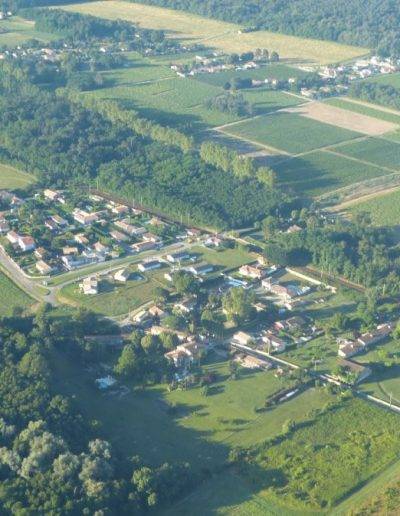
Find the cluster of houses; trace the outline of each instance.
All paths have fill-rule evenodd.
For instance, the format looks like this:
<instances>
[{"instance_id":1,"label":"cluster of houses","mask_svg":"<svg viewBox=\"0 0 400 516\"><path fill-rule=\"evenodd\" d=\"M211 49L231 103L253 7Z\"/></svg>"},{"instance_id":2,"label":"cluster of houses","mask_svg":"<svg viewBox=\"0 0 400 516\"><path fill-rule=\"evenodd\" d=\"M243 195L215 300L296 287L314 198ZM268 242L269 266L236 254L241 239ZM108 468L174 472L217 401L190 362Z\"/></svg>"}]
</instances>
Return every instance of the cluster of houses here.
<instances>
[{"instance_id":1,"label":"cluster of houses","mask_svg":"<svg viewBox=\"0 0 400 516\"><path fill-rule=\"evenodd\" d=\"M377 326L377 328L373 331L362 334L355 340L349 339L338 339L338 356L345 359L348 359L367 350L372 346L382 341L390 335L393 330L393 325L389 323L385 323Z\"/></svg>"}]
</instances>

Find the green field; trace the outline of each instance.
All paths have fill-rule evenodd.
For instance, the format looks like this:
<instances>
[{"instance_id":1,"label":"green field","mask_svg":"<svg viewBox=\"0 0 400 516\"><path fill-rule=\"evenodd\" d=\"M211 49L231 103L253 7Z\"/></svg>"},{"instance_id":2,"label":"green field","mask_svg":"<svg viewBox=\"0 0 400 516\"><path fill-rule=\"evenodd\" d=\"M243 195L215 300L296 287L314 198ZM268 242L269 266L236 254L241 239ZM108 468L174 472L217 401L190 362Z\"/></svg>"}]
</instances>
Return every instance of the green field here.
<instances>
[{"instance_id":1,"label":"green field","mask_svg":"<svg viewBox=\"0 0 400 516\"><path fill-rule=\"evenodd\" d=\"M290 188L296 191L310 195L317 195L344 187L349 185L376 177L385 175L391 173L373 165L369 165L359 162L325 151L317 151L301 158L297 158L291 159L280 164L275 167L278 176L278 180L281 184Z\"/></svg>"},{"instance_id":2,"label":"green field","mask_svg":"<svg viewBox=\"0 0 400 516\"><path fill-rule=\"evenodd\" d=\"M288 153L297 154L332 145L361 136L359 133L316 121L293 113L279 112L252 120L245 121L228 127L225 132L228 134L235 135L256 143L282 150Z\"/></svg>"},{"instance_id":3,"label":"green field","mask_svg":"<svg viewBox=\"0 0 400 516\"><path fill-rule=\"evenodd\" d=\"M341 154L380 166L390 168L394 173L400 169L400 142L397 143L380 138L371 137L364 140L342 145L333 150Z\"/></svg>"},{"instance_id":4,"label":"green field","mask_svg":"<svg viewBox=\"0 0 400 516\"><path fill-rule=\"evenodd\" d=\"M325 41L302 38L266 31L262 31L240 34L239 29L243 28L238 25L217 20L198 16L180 11L158 7L120 1L109 0L68 5L62 7L67 10L90 14L110 19L122 19L138 23L141 27L165 30L169 37L179 39L184 42L197 43L228 53L240 53L261 48L266 48L277 51L282 58L298 59L302 62L310 62L324 64L347 60L368 53L368 49L351 46Z\"/></svg>"},{"instance_id":5,"label":"green field","mask_svg":"<svg viewBox=\"0 0 400 516\"><path fill-rule=\"evenodd\" d=\"M4 20L0 20L0 46L6 46L13 47L22 44L31 39L36 39L45 42L47 42L57 38L54 34L45 33L35 30L34 22L29 21L22 18L13 16L12 18Z\"/></svg>"},{"instance_id":6,"label":"green field","mask_svg":"<svg viewBox=\"0 0 400 516\"><path fill-rule=\"evenodd\" d=\"M333 97L323 101L330 105L351 111L357 113L369 116L385 121L400 124L400 112L397 116L396 114L380 110L378 106L375 108L365 104L361 104L351 101L351 99Z\"/></svg>"},{"instance_id":7,"label":"green field","mask_svg":"<svg viewBox=\"0 0 400 516\"><path fill-rule=\"evenodd\" d=\"M0 316L11 316L15 307L20 307L27 309L33 305L36 302L31 298L11 281L6 275L0 272Z\"/></svg>"},{"instance_id":8,"label":"green field","mask_svg":"<svg viewBox=\"0 0 400 516\"><path fill-rule=\"evenodd\" d=\"M229 81L234 77L239 77L242 79L253 79L258 80L271 79L286 80L292 77L297 78L303 78L310 74L299 69L282 64L269 64L258 69L246 70L229 70L211 74L200 74L195 76L196 80L216 86L223 87L225 83Z\"/></svg>"},{"instance_id":9,"label":"green field","mask_svg":"<svg viewBox=\"0 0 400 516\"><path fill-rule=\"evenodd\" d=\"M379 195L374 198L352 205L349 209L349 212L353 214L361 212L368 212L371 217L372 223L377 226L396 226L400 224L400 190L394 191L383 195Z\"/></svg>"},{"instance_id":10,"label":"green field","mask_svg":"<svg viewBox=\"0 0 400 516\"><path fill-rule=\"evenodd\" d=\"M36 179L31 175L26 173L7 165L0 163L0 189L7 189L11 190L18 189L22 189L27 186L33 183Z\"/></svg>"},{"instance_id":11,"label":"green field","mask_svg":"<svg viewBox=\"0 0 400 516\"><path fill-rule=\"evenodd\" d=\"M396 88L400 88L400 73L394 73L392 74L381 74L367 79L368 82L372 82L392 86Z\"/></svg>"}]
</instances>

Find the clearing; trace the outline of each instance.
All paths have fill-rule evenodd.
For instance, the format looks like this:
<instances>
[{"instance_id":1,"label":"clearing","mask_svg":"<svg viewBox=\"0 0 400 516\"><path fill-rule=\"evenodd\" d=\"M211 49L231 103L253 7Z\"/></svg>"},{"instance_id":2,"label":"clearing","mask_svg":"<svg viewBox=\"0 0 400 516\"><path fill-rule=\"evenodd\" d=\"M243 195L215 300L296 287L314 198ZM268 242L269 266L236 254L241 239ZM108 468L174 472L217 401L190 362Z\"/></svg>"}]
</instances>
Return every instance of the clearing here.
<instances>
[{"instance_id":1,"label":"clearing","mask_svg":"<svg viewBox=\"0 0 400 516\"><path fill-rule=\"evenodd\" d=\"M303 62L326 64L351 59L368 53L368 49L324 41L301 38L264 31L240 34L241 26L235 24L223 22L175 10L120 1L109 0L62 6L66 10L103 17L110 19L122 19L137 23L142 27L165 30L171 37L180 39L185 42L200 43L228 53L236 52L240 53L258 48L266 48L277 51L282 58L296 59Z\"/></svg>"},{"instance_id":2,"label":"clearing","mask_svg":"<svg viewBox=\"0 0 400 516\"><path fill-rule=\"evenodd\" d=\"M0 20L0 46L6 46L13 47L21 44L31 39L36 39L43 42L47 42L58 38L55 35L35 30L34 22L26 20L20 17L15 16L4 20Z\"/></svg>"},{"instance_id":3,"label":"clearing","mask_svg":"<svg viewBox=\"0 0 400 516\"><path fill-rule=\"evenodd\" d=\"M8 165L2 164L0 162L0 189L6 189L11 190L18 189L22 189L36 181L33 175L28 174Z\"/></svg>"},{"instance_id":4,"label":"clearing","mask_svg":"<svg viewBox=\"0 0 400 516\"><path fill-rule=\"evenodd\" d=\"M357 113L328 104L320 102L308 102L298 107L285 110L291 113L296 113L302 116L321 122L334 125L338 127L371 136L375 136L382 135L386 133L394 131L399 128L398 124L374 118L365 114Z\"/></svg>"},{"instance_id":5,"label":"clearing","mask_svg":"<svg viewBox=\"0 0 400 516\"><path fill-rule=\"evenodd\" d=\"M377 226L396 226L400 224L400 189L398 188L388 193L384 193L363 201L356 202L349 208L349 212L353 214L361 212L368 212L371 217L372 223Z\"/></svg>"},{"instance_id":6,"label":"clearing","mask_svg":"<svg viewBox=\"0 0 400 516\"><path fill-rule=\"evenodd\" d=\"M4 273L0 272L0 316L6 317L12 315L15 308L19 307L27 309L33 306L36 302L10 280Z\"/></svg>"}]
</instances>

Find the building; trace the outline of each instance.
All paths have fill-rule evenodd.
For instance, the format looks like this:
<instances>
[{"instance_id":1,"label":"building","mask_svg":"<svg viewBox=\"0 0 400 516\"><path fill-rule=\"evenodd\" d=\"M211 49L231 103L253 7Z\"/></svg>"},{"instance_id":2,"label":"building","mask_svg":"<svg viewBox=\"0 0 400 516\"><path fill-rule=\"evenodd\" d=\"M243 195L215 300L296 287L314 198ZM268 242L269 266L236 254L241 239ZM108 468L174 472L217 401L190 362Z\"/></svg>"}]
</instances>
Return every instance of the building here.
<instances>
[{"instance_id":1,"label":"building","mask_svg":"<svg viewBox=\"0 0 400 516\"><path fill-rule=\"evenodd\" d=\"M73 217L75 221L85 226L89 225L99 220L98 215L95 213L89 213L83 210L77 209L76 208L73 212Z\"/></svg>"},{"instance_id":2,"label":"building","mask_svg":"<svg viewBox=\"0 0 400 516\"><path fill-rule=\"evenodd\" d=\"M1 220L0 223L0 234L6 233L9 232L10 228L8 222L5 220Z\"/></svg>"},{"instance_id":3,"label":"building","mask_svg":"<svg viewBox=\"0 0 400 516\"><path fill-rule=\"evenodd\" d=\"M127 269L121 269L114 274L114 280L122 283L126 283L128 280L130 276L130 271Z\"/></svg>"},{"instance_id":4,"label":"building","mask_svg":"<svg viewBox=\"0 0 400 516\"><path fill-rule=\"evenodd\" d=\"M197 303L196 299L192 298L188 298L174 304L174 308L179 311L187 314L193 311Z\"/></svg>"},{"instance_id":5,"label":"building","mask_svg":"<svg viewBox=\"0 0 400 516\"><path fill-rule=\"evenodd\" d=\"M359 383L366 379L372 372L370 368L354 361L344 359L340 359L338 362L339 367L344 372L334 376L342 381L353 384Z\"/></svg>"},{"instance_id":6,"label":"building","mask_svg":"<svg viewBox=\"0 0 400 516\"><path fill-rule=\"evenodd\" d=\"M36 264L36 268L40 274L44 275L48 275L52 273L53 269L49 264L42 260L39 260Z\"/></svg>"},{"instance_id":7,"label":"building","mask_svg":"<svg viewBox=\"0 0 400 516\"><path fill-rule=\"evenodd\" d=\"M143 262L137 266L138 268L141 272L145 272L153 270L160 268L162 264L157 260L149 260L151 261Z\"/></svg>"},{"instance_id":8,"label":"building","mask_svg":"<svg viewBox=\"0 0 400 516\"><path fill-rule=\"evenodd\" d=\"M43 192L45 199L52 201L56 201L59 199L60 195L60 193L56 191L49 189L45 189Z\"/></svg>"},{"instance_id":9,"label":"building","mask_svg":"<svg viewBox=\"0 0 400 516\"><path fill-rule=\"evenodd\" d=\"M135 226L129 223L125 220L122 220L114 222L114 225L122 231L130 236L139 236L145 233L147 233L146 232L145 228Z\"/></svg>"},{"instance_id":10,"label":"building","mask_svg":"<svg viewBox=\"0 0 400 516\"><path fill-rule=\"evenodd\" d=\"M42 247L39 247L34 251L35 257L39 259L39 260L43 260L47 255L48 253L46 249Z\"/></svg>"},{"instance_id":11,"label":"building","mask_svg":"<svg viewBox=\"0 0 400 516\"><path fill-rule=\"evenodd\" d=\"M127 241L129 239L128 236L121 232L116 230L110 232L110 236L118 243Z\"/></svg>"},{"instance_id":12,"label":"building","mask_svg":"<svg viewBox=\"0 0 400 516\"><path fill-rule=\"evenodd\" d=\"M178 252L166 255L166 259L170 262L173 263L179 263L182 261L187 260L190 258L190 254L186 251L182 251Z\"/></svg>"},{"instance_id":13,"label":"building","mask_svg":"<svg viewBox=\"0 0 400 516\"><path fill-rule=\"evenodd\" d=\"M364 350L364 346L358 342L353 341L349 340L345 340L339 344L338 355L339 357L347 359L363 351Z\"/></svg>"},{"instance_id":14,"label":"building","mask_svg":"<svg viewBox=\"0 0 400 516\"><path fill-rule=\"evenodd\" d=\"M214 271L214 265L210 264L202 264L198 265L194 265L190 267L187 268L187 271L195 275L196 276L202 276L210 273Z\"/></svg>"},{"instance_id":15,"label":"building","mask_svg":"<svg viewBox=\"0 0 400 516\"><path fill-rule=\"evenodd\" d=\"M18 244L20 248L23 252L31 251L35 249L36 246L35 241L31 236L20 236L18 240Z\"/></svg>"},{"instance_id":16,"label":"building","mask_svg":"<svg viewBox=\"0 0 400 516\"><path fill-rule=\"evenodd\" d=\"M218 248L223 246L224 244L224 240L221 238L217 236L211 236L205 240L204 245L208 247L214 247Z\"/></svg>"},{"instance_id":17,"label":"building","mask_svg":"<svg viewBox=\"0 0 400 516\"><path fill-rule=\"evenodd\" d=\"M165 358L174 364L175 367L181 369L181 368L186 369L190 368L193 363L199 361L204 355L207 351L206 345L197 341L193 341L178 345L175 349L169 352L165 353Z\"/></svg>"},{"instance_id":18,"label":"building","mask_svg":"<svg viewBox=\"0 0 400 516\"><path fill-rule=\"evenodd\" d=\"M247 333L240 331L233 335L231 342L234 343L247 346L249 343L253 341L253 339L251 335Z\"/></svg>"},{"instance_id":19,"label":"building","mask_svg":"<svg viewBox=\"0 0 400 516\"><path fill-rule=\"evenodd\" d=\"M79 251L77 247L70 246L66 246L62 248L62 251L64 256L76 255L80 252Z\"/></svg>"},{"instance_id":20,"label":"building","mask_svg":"<svg viewBox=\"0 0 400 516\"><path fill-rule=\"evenodd\" d=\"M161 308L156 305L154 305L148 309L148 312L151 317L161 320L168 316L167 312L166 312Z\"/></svg>"},{"instance_id":21,"label":"building","mask_svg":"<svg viewBox=\"0 0 400 516\"><path fill-rule=\"evenodd\" d=\"M120 215L127 213L129 213L129 209L127 206L123 205L115 205L117 206L113 206L111 210L113 214Z\"/></svg>"},{"instance_id":22,"label":"building","mask_svg":"<svg viewBox=\"0 0 400 516\"><path fill-rule=\"evenodd\" d=\"M82 245L88 245L89 243L89 239L82 233L75 235L74 238L75 242L76 242Z\"/></svg>"},{"instance_id":23,"label":"building","mask_svg":"<svg viewBox=\"0 0 400 516\"><path fill-rule=\"evenodd\" d=\"M240 267L238 273L242 276L254 279L258 279L258 280L262 279L265 275L265 270L262 268L258 266L248 265L244 265Z\"/></svg>"},{"instance_id":24,"label":"building","mask_svg":"<svg viewBox=\"0 0 400 516\"><path fill-rule=\"evenodd\" d=\"M9 231L6 236L7 240L13 245L19 244L18 243L20 236L14 231Z\"/></svg>"},{"instance_id":25,"label":"building","mask_svg":"<svg viewBox=\"0 0 400 516\"><path fill-rule=\"evenodd\" d=\"M104 245L99 241L93 245L93 248L96 253L103 254L107 254L109 250L108 246Z\"/></svg>"},{"instance_id":26,"label":"building","mask_svg":"<svg viewBox=\"0 0 400 516\"><path fill-rule=\"evenodd\" d=\"M364 346L364 347L368 347L377 343L383 340L390 335L394 327L390 324L383 324L379 325L375 331L362 334L358 339L358 342Z\"/></svg>"},{"instance_id":27,"label":"building","mask_svg":"<svg viewBox=\"0 0 400 516\"><path fill-rule=\"evenodd\" d=\"M147 232L142 235L142 237L143 241L156 243L160 244L161 242L161 241L160 237L150 232Z\"/></svg>"},{"instance_id":28,"label":"building","mask_svg":"<svg viewBox=\"0 0 400 516\"><path fill-rule=\"evenodd\" d=\"M130 246L133 253L138 253L150 250L157 248L157 244L153 242L147 241L143 242L136 243Z\"/></svg>"},{"instance_id":29,"label":"building","mask_svg":"<svg viewBox=\"0 0 400 516\"><path fill-rule=\"evenodd\" d=\"M64 227L68 226L68 221L60 216L56 214L54 216L53 214L50 218L53 222L59 226Z\"/></svg>"},{"instance_id":30,"label":"building","mask_svg":"<svg viewBox=\"0 0 400 516\"><path fill-rule=\"evenodd\" d=\"M245 368L252 369L268 369L272 368L272 364L268 361L267 360L252 356L248 355L244 355L246 356L242 357L238 360L241 366Z\"/></svg>"},{"instance_id":31,"label":"building","mask_svg":"<svg viewBox=\"0 0 400 516\"><path fill-rule=\"evenodd\" d=\"M98 294L98 281L96 277L86 277L80 285L80 288L84 295L94 295Z\"/></svg>"},{"instance_id":32,"label":"building","mask_svg":"<svg viewBox=\"0 0 400 516\"><path fill-rule=\"evenodd\" d=\"M262 340L268 347L268 352L271 353L276 352L274 353L279 353L285 351L286 347L286 342L281 338L277 336L270 332L264 332L263 337L262 335Z\"/></svg>"}]
</instances>

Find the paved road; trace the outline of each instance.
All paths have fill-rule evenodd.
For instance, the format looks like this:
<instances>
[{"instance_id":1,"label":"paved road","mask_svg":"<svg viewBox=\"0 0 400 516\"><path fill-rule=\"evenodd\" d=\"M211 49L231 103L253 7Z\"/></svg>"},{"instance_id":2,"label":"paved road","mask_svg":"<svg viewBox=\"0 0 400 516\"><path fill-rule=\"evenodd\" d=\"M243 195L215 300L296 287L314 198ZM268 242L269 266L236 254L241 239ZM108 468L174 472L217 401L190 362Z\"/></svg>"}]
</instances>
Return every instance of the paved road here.
<instances>
[{"instance_id":1,"label":"paved road","mask_svg":"<svg viewBox=\"0 0 400 516\"><path fill-rule=\"evenodd\" d=\"M8 255L0 245L0 264L1 268L5 270L7 276L11 277L12 281L13 281L23 290L30 296L38 301L43 301L45 296L40 294L38 285L32 280L28 278L16 264Z\"/></svg>"}]
</instances>

